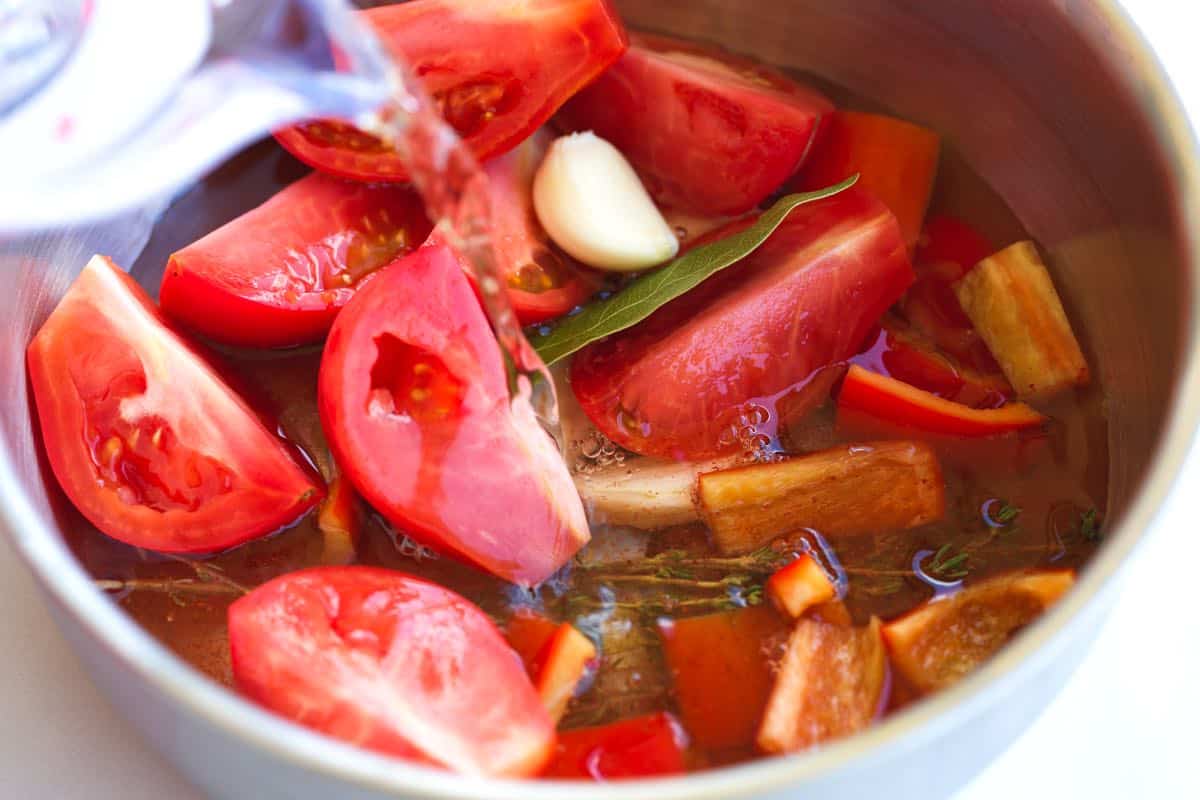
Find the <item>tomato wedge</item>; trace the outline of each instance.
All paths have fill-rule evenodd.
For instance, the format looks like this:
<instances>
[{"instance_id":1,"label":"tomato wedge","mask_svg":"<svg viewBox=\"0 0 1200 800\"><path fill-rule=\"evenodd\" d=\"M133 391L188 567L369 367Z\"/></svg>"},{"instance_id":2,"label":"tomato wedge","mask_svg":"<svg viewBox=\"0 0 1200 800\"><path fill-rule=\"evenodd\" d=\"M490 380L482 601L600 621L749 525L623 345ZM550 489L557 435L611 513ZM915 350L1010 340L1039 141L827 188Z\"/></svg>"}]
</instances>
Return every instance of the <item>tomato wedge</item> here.
<instances>
[{"instance_id":1,"label":"tomato wedge","mask_svg":"<svg viewBox=\"0 0 1200 800\"><path fill-rule=\"evenodd\" d=\"M624 27L608 0L415 0L362 12L383 42L411 67L444 116L482 161L512 149L549 119L567 99L600 74L624 52L628 44ZM323 120L298 125L275 133L278 141L296 157L314 167L340 176L369 181L406 181L409 177L397 153L377 138L342 122Z\"/></svg>"},{"instance_id":2,"label":"tomato wedge","mask_svg":"<svg viewBox=\"0 0 1200 800\"><path fill-rule=\"evenodd\" d=\"M822 118L834 108L823 95L756 61L718 49L672 38L639 34L632 36L629 51L612 67L565 105L557 120L571 131L593 130L621 150L639 172L655 200L669 207L712 216L737 215L751 210L782 185L805 161Z\"/></svg>"},{"instance_id":3,"label":"tomato wedge","mask_svg":"<svg viewBox=\"0 0 1200 800\"><path fill-rule=\"evenodd\" d=\"M368 186L315 173L288 186L261 205L170 256L162 281L159 298L165 314L216 342L249 347L284 347L319 341L328 332L334 318L362 282L399 256L419 246L432 230L419 196L408 187Z\"/></svg>"},{"instance_id":4,"label":"tomato wedge","mask_svg":"<svg viewBox=\"0 0 1200 800\"><path fill-rule=\"evenodd\" d=\"M680 774L685 771L686 736L678 721L666 711L624 720L606 725L570 730L560 734L555 756L542 777L602 781Z\"/></svg>"},{"instance_id":5,"label":"tomato wedge","mask_svg":"<svg viewBox=\"0 0 1200 800\"><path fill-rule=\"evenodd\" d=\"M521 325L537 324L565 314L588 298L599 285L599 280L551 243L537 219L532 200L532 186L535 173L551 141L551 134L543 128L514 150L487 163L484 167L489 179L494 247L498 266L507 284L506 292Z\"/></svg>"},{"instance_id":6,"label":"tomato wedge","mask_svg":"<svg viewBox=\"0 0 1200 800\"><path fill-rule=\"evenodd\" d=\"M558 450L538 424L529 404L510 403L506 372L494 336L467 279L461 259L445 244L428 244L393 264L360 290L337 318L326 342L319 379L318 396L322 423L337 461L368 503L425 544L514 582L527 585L540 582L557 570L590 538L583 507Z\"/></svg>"},{"instance_id":7,"label":"tomato wedge","mask_svg":"<svg viewBox=\"0 0 1200 800\"><path fill-rule=\"evenodd\" d=\"M252 409L227 386L209 364L167 326L143 290L106 257L94 256L28 346L28 369L49 462L60 485L76 507L102 532L127 544L163 552L215 552L277 530L295 521L322 498L323 491L292 457L287 446L263 425Z\"/></svg>"},{"instance_id":8,"label":"tomato wedge","mask_svg":"<svg viewBox=\"0 0 1200 800\"><path fill-rule=\"evenodd\" d=\"M817 370L854 355L877 320L911 283L913 274L897 224L888 210L867 192L854 188L824 200L796 208L759 250L658 310L637 326L584 349L575 357L570 374L571 385L583 409L599 430L621 446L638 453L696 460L744 448L738 432L747 426L742 419L762 415L761 406L792 392L785 404L791 417L804 413L823 399L819 393L802 393L803 386Z\"/></svg>"},{"instance_id":9,"label":"tomato wedge","mask_svg":"<svg viewBox=\"0 0 1200 800\"><path fill-rule=\"evenodd\" d=\"M466 599L443 587L402 573L367 567L326 567L295 572L270 581L229 606L228 623L233 673L239 691L263 706L302 725L366 748L475 775L522 777L538 772L551 754L556 736L551 722L517 658L485 614Z\"/></svg>"}]
</instances>

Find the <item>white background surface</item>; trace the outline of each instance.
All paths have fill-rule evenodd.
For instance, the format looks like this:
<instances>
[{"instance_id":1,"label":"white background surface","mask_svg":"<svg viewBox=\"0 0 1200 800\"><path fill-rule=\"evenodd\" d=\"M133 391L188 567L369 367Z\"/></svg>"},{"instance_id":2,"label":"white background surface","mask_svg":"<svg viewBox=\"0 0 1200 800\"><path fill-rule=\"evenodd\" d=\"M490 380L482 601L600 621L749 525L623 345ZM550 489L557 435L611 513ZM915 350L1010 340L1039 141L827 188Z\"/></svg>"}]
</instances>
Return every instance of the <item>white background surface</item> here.
<instances>
[{"instance_id":1,"label":"white background surface","mask_svg":"<svg viewBox=\"0 0 1200 800\"><path fill-rule=\"evenodd\" d=\"M1193 610L1200 600L1200 540L1193 500L1200 495L1200 454L1193 453L1191 464L1150 541L1131 564L1117 608L1079 672L1029 732L954 800L1003 800L1039 798L1102 800L1137 797L1159 800L1200 798L1200 770L1195 762L1200 718L1200 622ZM94 689L52 624L30 579L0 544L0 585L4 605L0 628L0 797L4 800L203 800L146 747ZM1166 65L1195 120L1200 120L1200 57L1186 10L1192 4L1178 0L1127 0L1127 5Z\"/></svg>"}]
</instances>

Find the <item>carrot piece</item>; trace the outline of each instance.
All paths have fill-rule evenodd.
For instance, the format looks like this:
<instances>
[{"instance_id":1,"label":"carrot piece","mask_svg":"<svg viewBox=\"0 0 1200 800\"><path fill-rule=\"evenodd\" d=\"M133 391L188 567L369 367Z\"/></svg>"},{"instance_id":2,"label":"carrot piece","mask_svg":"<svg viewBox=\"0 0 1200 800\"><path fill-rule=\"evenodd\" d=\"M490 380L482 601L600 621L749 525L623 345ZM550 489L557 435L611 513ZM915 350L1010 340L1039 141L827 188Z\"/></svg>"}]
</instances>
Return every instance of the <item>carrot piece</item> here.
<instances>
[{"instance_id":1,"label":"carrot piece","mask_svg":"<svg viewBox=\"0 0 1200 800\"><path fill-rule=\"evenodd\" d=\"M780 536L802 528L813 528L827 535L852 535L910 528L942 518L945 510L944 484L938 459L927 445L919 442L874 442L842 446L778 462L760 464L703 474L698 481L698 495L701 512L719 551L733 554L751 551Z\"/></svg>"},{"instance_id":2,"label":"carrot piece","mask_svg":"<svg viewBox=\"0 0 1200 800\"><path fill-rule=\"evenodd\" d=\"M333 566L351 564L356 560L356 549L361 533L362 524L358 496L350 482L342 476L338 476L329 484L328 493L318 512L317 525L323 536L321 563Z\"/></svg>"},{"instance_id":3,"label":"carrot piece","mask_svg":"<svg viewBox=\"0 0 1200 800\"><path fill-rule=\"evenodd\" d=\"M983 260L955 285L955 292L963 309L981 335L1019 396L1024 399L1045 400L1072 388L1086 385L1090 378L1089 370L1047 269L1033 243L1023 240Z\"/></svg>"},{"instance_id":4,"label":"carrot piece","mask_svg":"<svg viewBox=\"0 0 1200 800\"><path fill-rule=\"evenodd\" d=\"M697 746L711 750L727 750L745 747L752 743L772 686L770 662L772 650L782 643L787 631L786 623L771 606L765 605L714 614L660 622L659 629L678 707L685 726Z\"/></svg>"},{"instance_id":5,"label":"carrot piece","mask_svg":"<svg viewBox=\"0 0 1200 800\"><path fill-rule=\"evenodd\" d=\"M505 636L509 644L520 657L528 672L533 678L537 658L558 630L558 624L531 610L522 608L516 611L505 627Z\"/></svg>"},{"instance_id":6,"label":"carrot piece","mask_svg":"<svg viewBox=\"0 0 1200 800\"><path fill-rule=\"evenodd\" d=\"M766 593L781 612L792 618L798 618L811 607L836 600L836 589L823 568L810 554L805 553L773 574L766 583Z\"/></svg>"},{"instance_id":7,"label":"carrot piece","mask_svg":"<svg viewBox=\"0 0 1200 800\"><path fill-rule=\"evenodd\" d=\"M1034 620L1065 593L1074 583L1074 572L1069 569L997 576L970 587L951 597L930 601L884 626L883 632L894 666L915 689L926 692L944 688L956 682L992 655L1019 630Z\"/></svg>"},{"instance_id":8,"label":"carrot piece","mask_svg":"<svg viewBox=\"0 0 1200 800\"><path fill-rule=\"evenodd\" d=\"M606 725L569 730L559 733L555 755L541 777L565 779L588 779L599 781L678 774L685 772L684 756L688 740L678 721L668 711L653 714L622 720Z\"/></svg>"},{"instance_id":9,"label":"carrot piece","mask_svg":"<svg viewBox=\"0 0 1200 800\"><path fill-rule=\"evenodd\" d=\"M855 173L860 173L859 183L886 205L899 222L905 242L911 251L917 242L933 188L939 158L940 138L935 132L908 122L887 116L850 111L836 111L824 121L812 154L801 172L789 185L789 191L811 190L835 184Z\"/></svg>"},{"instance_id":10,"label":"carrot piece","mask_svg":"<svg viewBox=\"0 0 1200 800\"><path fill-rule=\"evenodd\" d=\"M976 409L941 398L892 378L868 371L857 365L850 366L837 400L839 413L843 410L858 411L888 422L931 433L952 436L989 436L1042 425L1047 419L1034 409L1022 403L1011 403L996 409Z\"/></svg>"},{"instance_id":11,"label":"carrot piece","mask_svg":"<svg viewBox=\"0 0 1200 800\"><path fill-rule=\"evenodd\" d=\"M550 716L556 723L561 720L578 685L585 675L588 667L597 657L597 651L593 643L569 623L559 625L536 657L531 672L535 686Z\"/></svg>"},{"instance_id":12,"label":"carrot piece","mask_svg":"<svg viewBox=\"0 0 1200 800\"><path fill-rule=\"evenodd\" d=\"M796 752L829 740L845 736L866 728L876 717L887 681L887 661L878 618L873 618L866 628L847 628L807 619L796 621L757 736L757 745L767 753Z\"/></svg>"}]
</instances>

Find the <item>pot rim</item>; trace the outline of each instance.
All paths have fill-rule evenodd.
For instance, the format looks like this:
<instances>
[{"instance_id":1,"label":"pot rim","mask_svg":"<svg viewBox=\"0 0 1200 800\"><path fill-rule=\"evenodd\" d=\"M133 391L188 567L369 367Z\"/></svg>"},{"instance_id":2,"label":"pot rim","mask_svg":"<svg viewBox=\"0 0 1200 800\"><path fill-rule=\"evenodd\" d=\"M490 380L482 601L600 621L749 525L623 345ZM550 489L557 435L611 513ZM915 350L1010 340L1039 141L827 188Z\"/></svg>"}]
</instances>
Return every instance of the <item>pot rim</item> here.
<instances>
[{"instance_id":1,"label":"pot rim","mask_svg":"<svg viewBox=\"0 0 1200 800\"><path fill-rule=\"evenodd\" d=\"M132 672L194 716L277 759L369 790L428 800L604 800L726 800L763 793L827 777L849 766L900 757L959 724L954 720L978 716L999 696L1039 671L1068 647L1068 627L1112 585L1131 553L1146 538L1181 471L1200 417L1200 324L1194 313L1186 324L1181 363L1166 423L1155 448L1153 461L1129 508L1109 533L1105 543L1080 576L1073 591L988 663L954 686L909 707L860 734L801 755L768 758L690 776L600 784L572 782L499 780L454 774L365 751L334 740L273 715L212 681L171 653L103 594L22 491L4 488L0 524L45 591L95 638L105 644ZM1176 213L1189 275L1190 309L1200 308L1200 165L1195 134L1160 62L1117 0L1093 0L1102 23L1124 48L1142 84L1138 101L1176 179L1179 197ZM19 486L9 452L0 452L0 487Z\"/></svg>"}]
</instances>

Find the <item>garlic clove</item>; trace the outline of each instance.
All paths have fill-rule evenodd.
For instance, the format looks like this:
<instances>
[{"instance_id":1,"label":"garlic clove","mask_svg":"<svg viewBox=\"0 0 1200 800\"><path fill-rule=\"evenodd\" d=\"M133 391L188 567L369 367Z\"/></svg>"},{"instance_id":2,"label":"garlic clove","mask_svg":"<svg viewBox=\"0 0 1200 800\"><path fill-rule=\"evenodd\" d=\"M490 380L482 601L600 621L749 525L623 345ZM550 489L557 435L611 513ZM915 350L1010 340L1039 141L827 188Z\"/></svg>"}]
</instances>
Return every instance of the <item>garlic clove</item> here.
<instances>
[{"instance_id":1,"label":"garlic clove","mask_svg":"<svg viewBox=\"0 0 1200 800\"><path fill-rule=\"evenodd\" d=\"M551 239L568 254L584 264L599 269L614 271L637 271L664 263L678 254L678 240L625 158L613 145L589 132L561 136L552 144L536 174L533 189L534 206L539 221Z\"/></svg>"}]
</instances>

